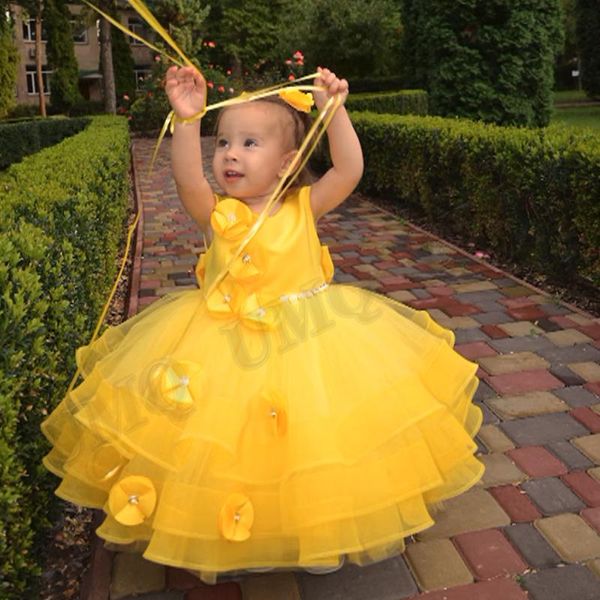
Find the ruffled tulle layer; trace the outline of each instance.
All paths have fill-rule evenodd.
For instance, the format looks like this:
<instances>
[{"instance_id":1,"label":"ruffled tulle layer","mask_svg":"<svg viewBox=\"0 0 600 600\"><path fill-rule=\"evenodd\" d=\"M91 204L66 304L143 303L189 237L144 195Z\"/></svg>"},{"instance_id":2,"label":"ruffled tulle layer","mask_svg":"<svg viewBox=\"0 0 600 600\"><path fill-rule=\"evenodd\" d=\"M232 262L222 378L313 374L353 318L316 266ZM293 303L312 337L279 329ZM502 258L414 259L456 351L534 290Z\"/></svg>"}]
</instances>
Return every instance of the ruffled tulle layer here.
<instances>
[{"instance_id":1,"label":"ruffled tulle layer","mask_svg":"<svg viewBox=\"0 0 600 600\"><path fill-rule=\"evenodd\" d=\"M57 494L78 504L105 509L107 516L97 533L106 540L123 544L145 540L147 559L200 571L205 580L214 581L217 573L256 568L331 567L345 558L360 565L382 559L403 549L403 538L433 525L430 507L469 488L482 476L483 466L473 457L476 447L472 439L481 423L481 412L470 403L477 384L476 367L452 350L453 335L430 320L427 314L358 288L336 284L317 296L282 305L270 328L255 328L227 318L216 319L208 312L199 290L172 293L76 353L84 380L47 419L42 428L54 447L45 460L46 466L63 479Z\"/></svg>"}]
</instances>

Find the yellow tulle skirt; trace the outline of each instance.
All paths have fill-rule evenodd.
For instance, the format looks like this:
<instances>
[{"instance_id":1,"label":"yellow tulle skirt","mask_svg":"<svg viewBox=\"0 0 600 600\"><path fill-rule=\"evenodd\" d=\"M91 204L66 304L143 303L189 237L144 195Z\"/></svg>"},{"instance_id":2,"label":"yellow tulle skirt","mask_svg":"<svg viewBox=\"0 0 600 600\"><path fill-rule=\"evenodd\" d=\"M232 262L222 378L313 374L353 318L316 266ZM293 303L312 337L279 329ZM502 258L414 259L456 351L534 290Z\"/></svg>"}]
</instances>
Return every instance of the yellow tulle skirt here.
<instances>
[{"instance_id":1,"label":"yellow tulle skirt","mask_svg":"<svg viewBox=\"0 0 600 600\"><path fill-rule=\"evenodd\" d=\"M127 322L107 330L97 341L76 351L83 380L44 422L43 430L53 447L44 464L62 479L56 494L72 503L104 509L107 515L97 534L117 544L144 543L149 560L198 571L205 581L214 581L219 573L264 568L333 568L344 560L364 565L404 550L403 539L432 525L431 507L474 486L484 472L473 439L481 423L481 411L472 404L477 366L453 351L453 334L436 324L425 312L416 311L385 297L351 286L333 285L317 296L282 304L271 327L258 327L209 314L200 290L187 290L167 295Z\"/></svg>"}]
</instances>

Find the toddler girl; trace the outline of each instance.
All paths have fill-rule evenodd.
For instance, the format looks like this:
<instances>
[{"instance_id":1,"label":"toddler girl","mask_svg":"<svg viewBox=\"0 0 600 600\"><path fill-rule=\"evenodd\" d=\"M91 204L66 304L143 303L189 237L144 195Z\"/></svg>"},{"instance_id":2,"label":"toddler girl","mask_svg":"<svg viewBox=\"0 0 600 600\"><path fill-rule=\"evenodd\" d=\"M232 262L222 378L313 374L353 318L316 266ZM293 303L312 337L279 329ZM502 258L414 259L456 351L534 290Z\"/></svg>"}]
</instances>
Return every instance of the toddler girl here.
<instances>
[{"instance_id":1,"label":"toddler girl","mask_svg":"<svg viewBox=\"0 0 600 600\"><path fill-rule=\"evenodd\" d=\"M199 131L206 93L205 81L193 67L171 68L167 74L166 89L175 114L172 156L173 171L182 204L211 242L195 268L200 289L172 292L76 353L84 381L70 393L43 425L54 447L44 463L64 480L56 493L76 503L103 508L107 515L97 534L116 543L142 542L147 559L196 571L210 583L221 573L278 568L301 568L319 572L336 569L346 560L359 564L381 560L403 550L403 539L432 525L430 507L469 488L481 477L483 466L474 458L474 440L482 415L470 401L477 385L476 366L453 351L453 335L428 317L386 297L355 287L331 283L334 269L327 247L319 243L315 221L341 203L355 188L363 169L361 147L343 105L337 110L327 130L332 167L312 185L293 186L267 214L260 215L294 160L306 125L285 101L254 100L225 108L218 121L213 169L220 193L214 191L203 173ZM349 84L324 68L317 74L315 100L318 109L336 95L344 101Z\"/></svg>"}]
</instances>

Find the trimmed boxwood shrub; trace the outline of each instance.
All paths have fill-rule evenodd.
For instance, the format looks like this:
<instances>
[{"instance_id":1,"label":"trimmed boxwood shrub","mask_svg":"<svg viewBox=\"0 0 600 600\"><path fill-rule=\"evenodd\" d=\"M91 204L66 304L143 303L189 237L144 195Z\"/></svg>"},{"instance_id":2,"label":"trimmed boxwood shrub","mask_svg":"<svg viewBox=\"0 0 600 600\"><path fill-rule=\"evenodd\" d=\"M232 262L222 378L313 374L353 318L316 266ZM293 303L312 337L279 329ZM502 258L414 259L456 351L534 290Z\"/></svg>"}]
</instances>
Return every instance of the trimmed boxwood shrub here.
<instances>
[{"instance_id":1,"label":"trimmed boxwood shrub","mask_svg":"<svg viewBox=\"0 0 600 600\"><path fill-rule=\"evenodd\" d=\"M501 127L457 119L353 113L352 117L366 157L366 166L362 186L366 192L395 195L399 202L418 207L433 222L460 236L486 246L500 257L566 282L581 277L600 286L600 136L575 134L566 129L554 128L537 130Z\"/></svg>"},{"instance_id":2,"label":"trimmed boxwood shrub","mask_svg":"<svg viewBox=\"0 0 600 600\"><path fill-rule=\"evenodd\" d=\"M39 572L43 555L41 548L55 505L53 491L57 481L41 466L41 459L49 448L39 429L41 421L63 396L75 369L74 350L88 341L116 273L116 261L125 230L129 189L129 137L126 119L113 117L95 117L87 129L12 166L0 176L2 207L0 214L0 339L2 346L0 357L0 522L0 598L7 600L38 597L33 584Z\"/></svg>"},{"instance_id":3,"label":"trimmed boxwood shrub","mask_svg":"<svg viewBox=\"0 0 600 600\"><path fill-rule=\"evenodd\" d=\"M37 119L7 123L0 123L0 169L4 169L10 165L21 160L25 156L35 153L44 148L55 144L62 140L79 132L91 121L87 118L66 119L62 118L51 118L47 119Z\"/></svg>"},{"instance_id":4,"label":"trimmed boxwood shrub","mask_svg":"<svg viewBox=\"0 0 600 600\"><path fill-rule=\"evenodd\" d=\"M428 102L427 93L423 90L402 90L393 92L362 94L351 94L346 101L347 110L358 111L367 111L379 113L398 114L405 114L426 115L428 112Z\"/></svg>"}]
</instances>

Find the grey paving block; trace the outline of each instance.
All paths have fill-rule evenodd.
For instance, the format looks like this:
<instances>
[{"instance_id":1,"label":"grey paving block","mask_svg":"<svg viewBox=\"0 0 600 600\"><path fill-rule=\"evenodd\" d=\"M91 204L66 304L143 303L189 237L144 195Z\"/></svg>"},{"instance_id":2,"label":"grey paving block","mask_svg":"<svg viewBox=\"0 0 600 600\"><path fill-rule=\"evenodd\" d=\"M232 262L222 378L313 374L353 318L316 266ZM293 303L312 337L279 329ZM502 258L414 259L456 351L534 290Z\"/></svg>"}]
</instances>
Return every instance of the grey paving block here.
<instances>
[{"instance_id":1,"label":"grey paving block","mask_svg":"<svg viewBox=\"0 0 600 600\"><path fill-rule=\"evenodd\" d=\"M480 380L478 387L474 395L474 400L478 401L482 401L491 398L497 397L497 392L491 388L488 384Z\"/></svg>"},{"instance_id":2,"label":"grey paving block","mask_svg":"<svg viewBox=\"0 0 600 600\"><path fill-rule=\"evenodd\" d=\"M548 318L540 318L535 321L536 325L546 332L557 331L563 329L559 324L552 321Z\"/></svg>"},{"instance_id":3,"label":"grey paving block","mask_svg":"<svg viewBox=\"0 0 600 600\"><path fill-rule=\"evenodd\" d=\"M475 320L484 325L489 324L498 324L507 323L515 320L502 310L496 310L491 312L484 312L477 314L471 315ZM484 309L479 304L479 308Z\"/></svg>"},{"instance_id":4,"label":"grey paving block","mask_svg":"<svg viewBox=\"0 0 600 600\"><path fill-rule=\"evenodd\" d=\"M455 335L456 343L459 344L472 342L479 341L488 341L490 337L478 328L471 328L469 329L459 329L455 331Z\"/></svg>"},{"instance_id":5,"label":"grey paving block","mask_svg":"<svg viewBox=\"0 0 600 600\"><path fill-rule=\"evenodd\" d=\"M479 304L487 302L490 302L505 298L505 296L498 291L490 290L475 292L463 292L455 294L455 298L461 302L472 304Z\"/></svg>"},{"instance_id":6,"label":"grey paving block","mask_svg":"<svg viewBox=\"0 0 600 600\"><path fill-rule=\"evenodd\" d=\"M540 305L540 307L548 316L552 316L563 315L567 314L571 311L562 305L553 303L547 303L549 304Z\"/></svg>"},{"instance_id":7,"label":"grey paving block","mask_svg":"<svg viewBox=\"0 0 600 600\"><path fill-rule=\"evenodd\" d=\"M497 302L492 301L482 302L476 303L476 305L483 313L501 312L505 311L505 307ZM509 319L511 317L506 317Z\"/></svg>"},{"instance_id":8,"label":"grey paving block","mask_svg":"<svg viewBox=\"0 0 600 600\"><path fill-rule=\"evenodd\" d=\"M567 386L580 386L584 384L585 380L575 373L570 369L566 366L560 364L558 365L551 366L549 370L551 374L563 382Z\"/></svg>"},{"instance_id":9,"label":"grey paving block","mask_svg":"<svg viewBox=\"0 0 600 600\"><path fill-rule=\"evenodd\" d=\"M538 507L544 515L549 516L570 512L578 512L587 506L559 479L552 477L545 478L527 481L521 484L521 486Z\"/></svg>"},{"instance_id":10,"label":"grey paving block","mask_svg":"<svg viewBox=\"0 0 600 600\"><path fill-rule=\"evenodd\" d=\"M500 420L495 413L492 412L489 407L481 402L477 401L474 403L482 410L483 416L483 424L496 424L500 423Z\"/></svg>"},{"instance_id":11,"label":"grey paving block","mask_svg":"<svg viewBox=\"0 0 600 600\"><path fill-rule=\"evenodd\" d=\"M426 299L432 296L425 289L419 288L411 288L410 290L413 295L415 295L416 298L421 299Z\"/></svg>"},{"instance_id":12,"label":"grey paving block","mask_svg":"<svg viewBox=\"0 0 600 600\"><path fill-rule=\"evenodd\" d=\"M357 279L354 275L344 272L340 272L343 270L339 269L341 270L336 270L336 272L334 276L334 281L337 282L342 283L353 282L357 280Z\"/></svg>"},{"instance_id":13,"label":"grey paving block","mask_svg":"<svg viewBox=\"0 0 600 600\"><path fill-rule=\"evenodd\" d=\"M591 461L568 441L558 441L547 444L546 447L562 461L571 470L587 469L593 467L594 463Z\"/></svg>"},{"instance_id":14,"label":"grey paving block","mask_svg":"<svg viewBox=\"0 0 600 600\"><path fill-rule=\"evenodd\" d=\"M548 339L542 335L538 335L536 336L531 336L507 338L499 339L490 341L491 346L500 353L520 352L529 351L541 354L543 350L547 350L557 347Z\"/></svg>"},{"instance_id":15,"label":"grey paving block","mask_svg":"<svg viewBox=\"0 0 600 600\"><path fill-rule=\"evenodd\" d=\"M518 419L501 423L500 427L518 446L541 445L557 441L565 440L589 434L588 430L567 414L558 413L550 414Z\"/></svg>"},{"instance_id":16,"label":"grey paving block","mask_svg":"<svg viewBox=\"0 0 600 600\"><path fill-rule=\"evenodd\" d=\"M532 600L600 600L600 580L594 576L592 572L583 566L579 565L568 565L563 567L551 568L528 574L522 576L522 584L528 591Z\"/></svg>"},{"instance_id":17,"label":"grey paving block","mask_svg":"<svg viewBox=\"0 0 600 600\"><path fill-rule=\"evenodd\" d=\"M365 567L359 567L352 565L347 566L336 572L329 575L313 575L301 573L297 576L301 587L303 600L375 600L398 600L411 597L417 593L418 589L403 558L400 556Z\"/></svg>"},{"instance_id":18,"label":"grey paving block","mask_svg":"<svg viewBox=\"0 0 600 600\"><path fill-rule=\"evenodd\" d=\"M537 569L552 567L562 562L561 559L539 532L530 524L525 523L521 523L505 527L503 531L511 542L521 554L529 565Z\"/></svg>"},{"instance_id":19,"label":"grey paving block","mask_svg":"<svg viewBox=\"0 0 600 600\"><path fill-rule=\"evenodd\" d=\"M575 362L595 362L600 361L600 351L589 344L576 344L578 345L563 347L557 347L553 345L549 348L540 348L538 353L544 358L554 365L563 364L567 364Z\"/></svg>"},{"instance_id":20,"label":"grey paving block","mask_svg":"<svg viewBox=\"0 0 600 600\"><path fill-rule=\"evenodd\" d=\"M595 394L580 386L573 387L567 387L560 389L553 390L554 394L559 397L572 407L575 408L580 407L591 406L600 402L600 399Z\"/></svg>"}]
</instances>

